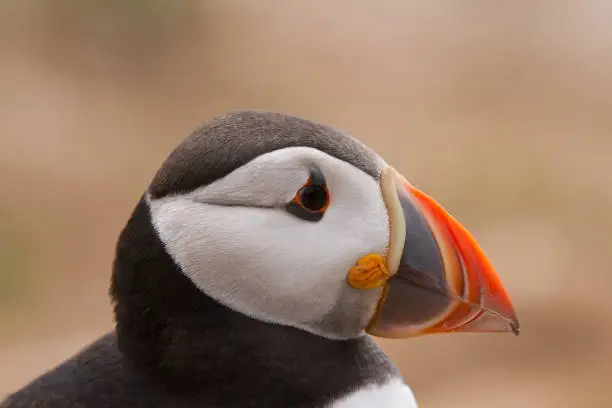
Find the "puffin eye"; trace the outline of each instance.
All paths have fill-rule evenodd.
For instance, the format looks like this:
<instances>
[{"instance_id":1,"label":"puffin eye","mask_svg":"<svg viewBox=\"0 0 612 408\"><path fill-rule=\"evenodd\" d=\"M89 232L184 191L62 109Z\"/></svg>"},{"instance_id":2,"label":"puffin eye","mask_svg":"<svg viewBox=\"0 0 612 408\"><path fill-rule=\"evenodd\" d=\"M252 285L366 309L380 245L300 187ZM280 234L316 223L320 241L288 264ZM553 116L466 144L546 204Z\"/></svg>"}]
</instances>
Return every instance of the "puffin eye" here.
<instances>
[{"instance_id":1,"label":"puffin eye","mask_svg":"<svg viewBox=\"0 0 612 408\"><path fill-rule=\"evenodd\" d=\"M328 201L327 192L325 188L321 186L313 185L306 185L299 190L296 196L297 202L303 207L307 210L313 212L319 212L324 211L327 205Z\"/></svg>"},{"instance_id":2,"label":"puffin eye","mask_svg":"<svg viewBox=\"0 0 612 408\"><path fill-rule=\"evenodd\" d=\"M290 203L286 205L286 210L292 214L307 221L319 221L323 216L329 204L329 193L321 174L311 175L311 177L308 182L298 190Z\"/></svg>"}]
</instances>

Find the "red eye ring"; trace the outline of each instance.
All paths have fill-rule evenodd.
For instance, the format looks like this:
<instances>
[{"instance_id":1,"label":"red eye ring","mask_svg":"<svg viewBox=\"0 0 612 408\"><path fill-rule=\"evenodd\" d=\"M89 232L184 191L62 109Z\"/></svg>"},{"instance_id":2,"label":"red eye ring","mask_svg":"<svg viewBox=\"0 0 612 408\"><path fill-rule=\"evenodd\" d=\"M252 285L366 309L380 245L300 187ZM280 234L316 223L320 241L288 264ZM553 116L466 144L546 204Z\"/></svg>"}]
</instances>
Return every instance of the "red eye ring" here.
<instances>
[{"instance_id":1,"label":"red eye ring","mask_svg":"<svg viewBox=\"0 0 612 408\"><path fill-rule=\"evenodd\" d=\"M299 189L294 197L293 202L305 210L310 212L323 214L327 209L329 205L329 193L325 185L312 184L310 181Z\"/></svg>"},{"instance_id":2,"label":"red eye ring","mask_svg":"<svg viewBox=\"0 0 612 408\"><path fill-rule=\"evenodd\" d=\"M313 169L307 183L300 188L296 193L294 197L285 207L287 212L305 221L314 222L321 221L330 203L330 195L323 175L318 169Z\"/></svg>"}]
</instances>

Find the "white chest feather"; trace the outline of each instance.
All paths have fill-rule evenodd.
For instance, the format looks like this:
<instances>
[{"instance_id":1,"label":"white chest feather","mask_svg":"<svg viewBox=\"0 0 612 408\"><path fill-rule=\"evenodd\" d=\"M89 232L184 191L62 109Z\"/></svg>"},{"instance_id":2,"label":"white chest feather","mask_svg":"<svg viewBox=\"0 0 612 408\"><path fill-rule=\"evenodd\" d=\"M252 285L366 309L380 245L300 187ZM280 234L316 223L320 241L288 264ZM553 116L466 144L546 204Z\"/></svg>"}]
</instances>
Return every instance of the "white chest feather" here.
<instances>
[{"instance_id":1,"label":"white chest feather","mask_svg":"<svg viewBox=\"0 0 612 408\"><path fill-rule=\"evenodd\" d=\"M418 408L415 398L410 388L399 378L396 378L382 385L371 385L367 387L361 388L339 400L332 403L328 408L369 408L374 407L397 408Z\"/></svg>"}]
</instances>

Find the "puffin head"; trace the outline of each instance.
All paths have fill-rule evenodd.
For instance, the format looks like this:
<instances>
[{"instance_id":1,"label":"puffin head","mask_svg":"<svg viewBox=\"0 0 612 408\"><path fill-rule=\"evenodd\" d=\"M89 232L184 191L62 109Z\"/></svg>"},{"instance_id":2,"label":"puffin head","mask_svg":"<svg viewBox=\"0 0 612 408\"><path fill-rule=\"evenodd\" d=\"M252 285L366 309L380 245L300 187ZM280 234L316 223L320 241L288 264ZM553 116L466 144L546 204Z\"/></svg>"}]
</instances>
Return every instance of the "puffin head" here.
<instances>
[{"instance_id":1,"label":"puffin head","mask_svg":"<svg viewBox=\"0 0 612 408\"><path fill-rule=\"evenodd\" d=\"M507 294L493 268L471 235L434 200L413 186L377 154L342 131L283 114L243 110L214 119L188 137L169 156L155 176L119 240L112 287L119 333L136 333L143 338L157 335L155 331L174 318L196 319L198 315L212 313L201 309L212 303L259 322L304 331L332 340L357 338L367 333L381 337L404 338L427 334L457 332L518 332L518 321ZM149 316L154 316L146 326L136 324ZM215 323L229 328L227 319Z\"/></svg>"}]
</instances>

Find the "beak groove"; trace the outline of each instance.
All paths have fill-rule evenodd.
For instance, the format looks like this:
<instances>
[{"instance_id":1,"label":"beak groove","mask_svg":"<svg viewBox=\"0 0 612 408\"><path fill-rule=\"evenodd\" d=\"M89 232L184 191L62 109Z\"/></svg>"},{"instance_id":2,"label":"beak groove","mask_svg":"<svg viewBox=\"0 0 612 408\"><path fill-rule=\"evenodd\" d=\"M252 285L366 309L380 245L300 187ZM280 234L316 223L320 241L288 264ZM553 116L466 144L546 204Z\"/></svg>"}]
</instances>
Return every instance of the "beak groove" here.
<instances>
[{"instance_id":1,"label":"beak groove","mask_svg":"<svg viewBox=\"0 0 612 408\"><path fill-rule=\"evenodd\" d=\"M391 225L390 246L387 256L390 277L386 283L376 311L366 331L378 337L404 338L428 334L458 332L508 332L519 333L519 324L510 299L498 276L474 239L467 230L430 197L414 187L389 166L381 176L381 187L389 213Z\"/></svg>"}]
</instances>

